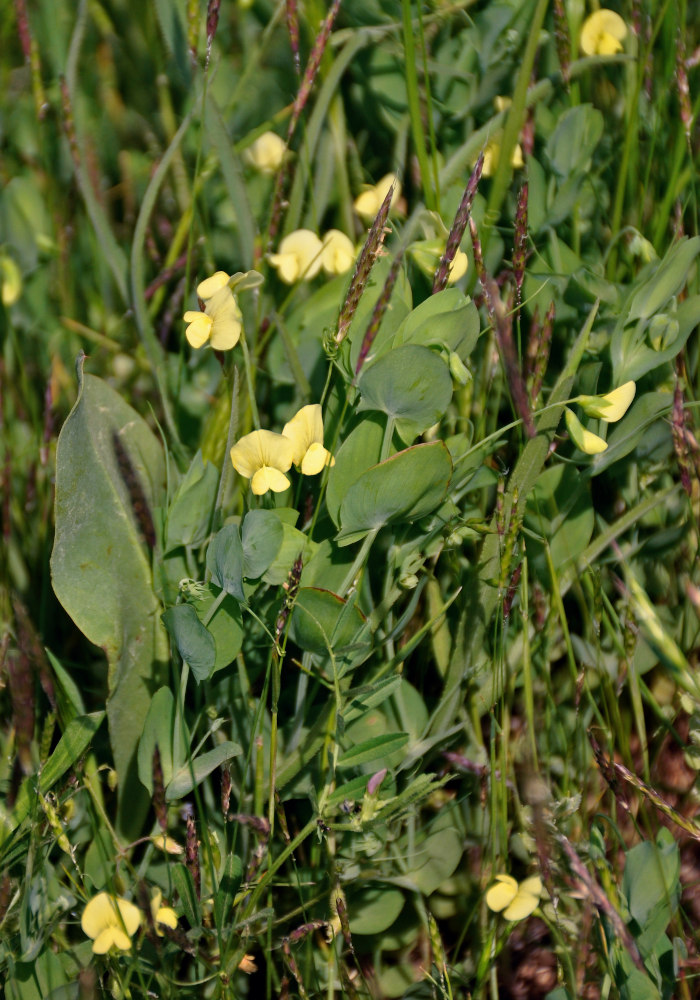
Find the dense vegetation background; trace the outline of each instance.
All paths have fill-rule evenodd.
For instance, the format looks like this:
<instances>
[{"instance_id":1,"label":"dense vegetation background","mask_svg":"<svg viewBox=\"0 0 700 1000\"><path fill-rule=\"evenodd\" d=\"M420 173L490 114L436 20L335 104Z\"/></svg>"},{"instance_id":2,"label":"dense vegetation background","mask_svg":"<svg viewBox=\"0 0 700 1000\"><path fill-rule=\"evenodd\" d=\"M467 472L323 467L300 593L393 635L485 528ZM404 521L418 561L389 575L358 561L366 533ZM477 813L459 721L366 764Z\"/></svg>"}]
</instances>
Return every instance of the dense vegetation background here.
<instances>
[{"instance_id":1,"label":"dense vegetation background","mask_svg":"<svg viewBox=\"0 0 700 1000\"><path fill-rule=\"evenodd\" d=\"M699 25L694 4L635 0L603 12L578 0L285 3L184 0L7 0L0 9L0 379L2 542L0 549L0 971L8 998L173 997L689 998L697 993L700 859L696 773L700 767L698 342L700 242L696 191Z\"/></svg>"}]
</instances>

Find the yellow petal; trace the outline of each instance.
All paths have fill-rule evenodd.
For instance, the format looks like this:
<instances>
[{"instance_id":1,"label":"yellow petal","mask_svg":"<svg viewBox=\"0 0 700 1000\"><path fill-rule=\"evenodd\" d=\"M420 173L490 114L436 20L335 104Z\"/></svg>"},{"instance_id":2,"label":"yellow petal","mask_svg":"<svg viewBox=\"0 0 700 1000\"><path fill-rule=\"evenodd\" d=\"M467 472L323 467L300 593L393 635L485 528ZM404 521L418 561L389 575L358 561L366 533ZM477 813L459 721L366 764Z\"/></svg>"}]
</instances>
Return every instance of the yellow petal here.
<instances>
[{"instance_id":1,"label":"yellow petal","mask_svg":"<svg viewBox=\"0 0 700 1000\"><path fill-rule=\"evenodd\" d=\"M278 253L270 255L269 259L273 266L277 268L281 279L290 284L298 280L310 280L317 275L321 267L321 254L323 246L318 236L309 229L300 229L291 233L281 241Z\"/></svg>"},{"instance_id":2,"label":"yellow petal","mask_svg":"<svg viewBox=\"0 0 700 1000\"><path fill-rule=\"evenodd\" d=\"M457 251L451 265L448 277L448 284L453 284L460 280L466 273L468 268L468 257L464 251L458 250Z\"/></svg>"},{"instance_id":3,"label":"yellow petal","mask_svg":"<svg viewBox=\"0 0 700 1000\"><path fill-rule=\"evenodd\" d=\"M531 876L521 882L518 891L527 894L534 895L539 900L542 890L542 879L538 876Z\"/></svg>"},{"instance_id":4,"label":"yellow petal","mask_svg":"<svg viewBox=\"0 0 700 1000\"><path fill-rule=\"evenodd\" d=\"M172 838L169 837L164 834L151 836L151 842L162 851L169 854L182 854L184 849L183 847Z\"/></svg>"},{"instance_id":5,"label":"yellow petal","mask_svg":"<svg viewBox=\"0 0 700 1000\"><path fill-rule=\"evenodd\" d=\"M375 185L364 191L355 199L354 206L356 213L368 221L373 221L377 214L391 186L395 184L390 204L390 209L394 207L401 194L401 186L395 174L387 174Z\"/></svg>"},{"instance_id":6,"label":"yellow petal","mask_svg":"<svg viewBox=\"0 0 700 1000\"><path fill-rule=\"evenodd\" d=\"M289 479L278 469L271 466L263 466L252 476L251 485L252 492L256 495L263 495L269 490L276 492L284 492L290 485Z\"/></svg>"},{"instance_id":7,"label":"yellow petal","mask_svg":"<svg viewBox=\"0 0 700 1000\"><path fill-rule=\"evenodd\" d=\"M335 461L330 452L325 449L322 444L316 442L311 445L302 459L301 468L301 472L305 475L315 475L321 472L326 465L334 465Z\"/></svg>"},{"instance_id":8,"label":"yellow petal","mask_svg":"<svg viewBox=\"0 0 700 1000\"><path fill-rule=\"evenodd\" d=\"M188 341L193 348L198 348L204 345L210 337L212 325L212 318L203 312L188 311L183 318L189 324L186 329L185 334Z\"/></svg>"},{"instance_id":9,"label":"yellow petal","mask_svg":"<svg viewBox=\"0 0 700 1000\"><path fill-rule=\"evenodd\" d=\"M322 410L320 404L310 404L301 408L284 427L282 433L284 437L288 438L292 445L293 462L295 466L299 466L308 450L313 443L323 443L323 429Z\"/></svg>"},{"instance_id":10,"label":"yellow petal","mask_svg":"<svg viewBox=\"0 0 700 1000\"><path fill-rule=\"evenodd\" d=\"M616 422L624 415L635 397L636 384L633 380L628 382L604 395L596 396L581 396L576 398L587 415L605 420L607 422Z\"/></svg>"},{"instance_id":11,"label":"yellow petal","mask_svg":"<svg viewBox=\"0 0 700 1000\"><path fill-rule=\"evenodd\" d=\"M218 292L227 286L230 276L225 272L221 271L217 271L214 275L202 281L197 287L197 294L201 299L206 300L211 298Z\"/></svg>"},{"instance_id":12,"label":"yellow petal","mask_svg":"<svg viewBox=\"0 0 700 1000\"><path fill-rule=\"evenodd\" d=\"M242 315L236 299L228 287L226 287L215 295L207 305L207 312L212 316L213 324L211 332L211 347L216 350L228 350L233 348L237 343L240 337L242 328Z\"/></svg>"},{"instance_id":13,"label":"yellow petal","mask_svg":"<svg viewBox=\"0 0 700 1000\"><path fill-rule=\"evenodd\" d=\"M603 8L590 15L583 23L580 36L580 47L584 54L591 56L598 55L613 55L623 50L622 43L627 34L627 27L620 15L611 10Z\"/></svg>"},{"instance_id":14,"label":"yellow petal","mask_svg":"<svg viewBox=\"0 0 700 1000\"><path fill-rule=\"evenodd\" d=\"M486 905L494 912L499 912L504 909L515 899L518 889L518 882L513 878L505 874L496 875L496 882L487 892L485 897Z\"/></svg>"},{"instance_id":15,"label":"yellow petal","mask_svg":"<svg viewBox=\"0 0 700 1000\"><path fill-rule=\"evenodd\" d=\"M232 463L237 472L246 478L252 478L264 468L270 467L284 473L292 466L293 448L291 441L282 435L266 430L258 430L244 436L232 448L230 454ZM256 480L258 489L251 483L254 492L260 495L271 488L278 492L288 488L289 482L284 476L284 485L270 486L260 489L263 482L267 480L265 475ZM279 484L281 480L274 479Z\"/></svg>"},{"instance_id":16,"label":"yellow petal","mask_svg":"<svg viewBox=\"0 0 700 1000\"><path fill-rule=\"evenodd\" d=\"M322 267L329 275L337 275L345 273L352 267L355 261L355 249L351 240L346 234L336 229L327 231L323 239L323 248L321 254Z\"/></svg>"},{"instance_id":17,"label":"yellow petal","mask_svg":"<svg viewBox=\"0 0 700 1000\"><path fill-rule=\"evenodd\" d=\"M154 921L156 924L162 924L172 929L176 929L178 924L178 919L174 910L169 907L159 907L155 915Z\"/></svg>"},{"instance_id":18,"label":"yellow petal","mask_svg":"<svg viewBox=\"0 0 700 1000\"><path fill-rule=\"evenodd\" d=\"M608 446L606 442L597 435L585 429L580 422L574 413L567 407L565 410L565 419L567 428L570 435L575 444L580 450L586 454L593 455L600 453L606 450Z\"/></svg>"},{"instance_id":19,"label":"yellow petal","mask_svg":"<svg viewBox=\"0 0 700 1000\"><path fill-rule=\"evenodd\" d=\"M282 164L287 147L283 139L275 133L268 131L259 136L244 153L246 161L263 173L274 173Z\"/></svg>"},{"instance_id":20,"label":"yellow petal","mask_svg":"<svg viewBox=\"0 0 700 1000\"><path fill-rule=\"evenodd\" d=\"M92 946L93 953L98 954L106 954L115 943L115 928L109 927L103 930L94 940ZM127 946L124 950L130 949L130 941L127 936Z\"/></svg>"},{"instance_id":21,"label":"yellow petal","mask_svg":"<svg viewBox=\"0 0 700 1000\"><path fill-rule=\"evenodd\" d=\"M117 943L117 947L129 948L128 938L136 932L141 922L141 912L133 903L105 892L101 892L92 898L85 907L81 920L81 926L85 934L96 941L100 940L100 947L106 942L104 935L106 931L119 932L121 942L126 937L127 945Z\"/></svg>"}]
</instances>

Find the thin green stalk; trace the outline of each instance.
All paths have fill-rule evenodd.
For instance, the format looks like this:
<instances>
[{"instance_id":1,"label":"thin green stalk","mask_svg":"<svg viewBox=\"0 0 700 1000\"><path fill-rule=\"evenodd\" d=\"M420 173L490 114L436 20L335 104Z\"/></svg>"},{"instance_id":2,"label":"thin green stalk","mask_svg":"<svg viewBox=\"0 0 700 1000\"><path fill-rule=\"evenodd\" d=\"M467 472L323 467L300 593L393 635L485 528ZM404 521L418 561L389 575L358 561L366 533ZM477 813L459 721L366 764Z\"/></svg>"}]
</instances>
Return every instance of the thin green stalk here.
<instances>
[{"instance_id":1,"label":"thin green stalk","mask_svg":"<svg viewBox=\"0 0 700 1000\"><path fill-rule=\"evenodd\" d=\"M426 141L423 127L416 64L416 57L414 41L414 31L411 12L411 0L402 0L403 36L405 55L405 71L407 95L414 147L419 165L425 203L429 210L437 211L438 207L426 149Z\"/></svg>"}]
</instances>

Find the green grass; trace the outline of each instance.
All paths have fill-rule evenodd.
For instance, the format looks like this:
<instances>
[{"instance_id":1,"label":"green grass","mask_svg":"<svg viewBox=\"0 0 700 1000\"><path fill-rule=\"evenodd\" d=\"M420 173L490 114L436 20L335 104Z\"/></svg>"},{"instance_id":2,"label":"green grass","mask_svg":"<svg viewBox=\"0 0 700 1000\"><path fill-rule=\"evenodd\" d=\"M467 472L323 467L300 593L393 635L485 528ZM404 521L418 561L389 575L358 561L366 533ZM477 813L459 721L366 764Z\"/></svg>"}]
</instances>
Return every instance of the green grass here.
<instances>
[{"instance_id":1,"label":"green grass","mask_svg":"<svg viewBox=\"0 0 700 1000\"><path fill-rule=\"evenodd\" d=\"M391 5L347 0L339 7L184 2L38 3L8 5L0 33L1 521L0 971L8 998L129 997L545 997L691 998L697 989L696 781L700 737L697 387L698 383L697 22L685 3L616 8L628 27L621 51L611 56L581 53L582 5L538 2ZM320 404L332 465L302 476L276 437L265 462L291 481L286 491L253 493L247 468L230 463L230 448L256 429L278 432L307 404ZM231 351L189 346L182 314L198 309L196 285L219 270L230 276L244 331ZM355 245L358 268L335 274L331 264L285 284L272 257L295 230L342 231ZM131 901L141 913L130 947L95 953L84 907L102 891ZM510 920L486 896L497 875L540 878L543 891ZM614 424L592 417L578 397L600 395L634 380L635 402ZM390 172L400 179L399 199L373 219L357 215L355 197ZM251 163L252 144L271 129L288 143L283 163L267 174ZM585 455L566 431L565 407L608 447ZM466 276L444 288L445 267L457 247L469 257ZM156 892L177 914L177 929L154 924ZM101 918L118 943L129 929L108 903ZM181 850L162 852L163 833Z\"/></svg>"}]
</instances>

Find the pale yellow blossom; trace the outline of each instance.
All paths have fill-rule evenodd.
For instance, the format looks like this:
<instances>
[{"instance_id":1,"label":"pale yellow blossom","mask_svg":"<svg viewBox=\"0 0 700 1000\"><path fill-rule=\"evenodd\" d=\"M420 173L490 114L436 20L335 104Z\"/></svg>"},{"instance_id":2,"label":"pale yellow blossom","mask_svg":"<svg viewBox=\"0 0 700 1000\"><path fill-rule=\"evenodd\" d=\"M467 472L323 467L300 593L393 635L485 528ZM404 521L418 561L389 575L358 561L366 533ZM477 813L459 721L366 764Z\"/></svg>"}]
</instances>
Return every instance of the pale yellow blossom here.
<instances>
[{"instance_id":1,"label":"pale yellow blossom","mask_svg":"<svg viewBox=\"0 0 700 1000\"><path fill-rule=\"evenodd\" d=\"M593 433L585 429L572 410L567 407L565 409L565 419L567 428L570 436L574 443L580 450L586 454L593 455L600 453L606 450L608 446L605 440Z\"/></svg>"},{"instance_id":2,"label":"pale yellow blossom","mask_svg":"<svg viewBox=\"0 0 700 1000\"><path fill-rule=\"evenodd\" d=\"M269 255L269 261L276 269L281 280L289 285L301 280L310 280L318 274L321 268L323 244L315 233L307 229L299 229L284 237L280 243L277 253Z\"/></svg>"},{"instance_id":3,"label":"pale yellow blossom","mask_svg":"<svg viewBox=\"0 0 700 1000\"><path fill-rule=\"evenodd\" d=\"M151 913L156 932L159 936L163 936L163 933L158 925L162 925L173 929L177 929L178 919L176 913L172 908L162 905L162 893L160 889L155 889L150 902Z\"/></svg>"},{"instance_id":4,"label":"pale yellow blossom","mask_svg":"<svg viewBox=\"0 0 700 1000\"><path fill-rule=\"evenodd\" d=\"M482 176L487 177L493 176L498 167L500 157L502 138L502 133L498 132L488 140L483 150L484 159L482 170ZM513 169L521 169L524 165L523 155L521 146L516 143L511 158L511 165Z\"/></svg>"},{"instance_id":5,"label":"pale yellow blossom","mask_svg":"<svg viewBox=\"0 0 700 1000\"><path fill-rule=\"evenodd\" d=\"M277 171L283 162L287 146L283 139L274 132L266 131L255 140L243 153L245 160L256 169L263 173L272 174Z\"/></svg>"},{"instance_id":6,"label":"pale yellow blossom","mask_svg":"<svg viewBox=\"0 0 700 1000\"><path fill-rule=\"evenodd\" d=\"M303 406L283 428L283 436L291 442L293 449L292 463L305 475L315 475L321 472L326 465L334 465L335 461L329 451L323 447L323 424L321 407L318 403Z\"/></svg>"},{"instance_id":7,"label":"pale yellow blossom","mask_svg":"<svg viewBox=\"0 0 700 1000\"><path fill-rule=\"evenodd\" d=\"M391 173L381 178L375 185L367 188L355 199L354 206L355 210L360 217L368 221L373 221L376 217L383 202L392 185L395 185L391 198L390 209L395 206L401 194L401 186L395 174Z\"/></svg>"},{"instance_id":8,"label":"pale yellow blossom","mask_svg":"<svg viewBox=\"0 0 700 1000\"><path fill-rule=\"evenodd\" d=\"M141 913L137 906L127 900L105 892L100 892L87 903L81 919L81 926L84 933L93 940L92 951L96 954L104 954L112 949L126 951L131 948L131 939L141 924Z\"/></svg>"},{"instance_id":9,"label":"pale yellow blossom","mask_svg":"<svg viewBox=\"0 0 700 1000\"><path fill-rule=\"evenodd\" d=\"M603 395L581 395L575 399L580 404L587 415L592 417L596 417L610 423L615 422L622 418L627 411L634 398L636 390L636 385L634 381L628 381L621 386Z\"/></svg>"},{"instance_id":10,"label":"pale yellow blossom","mask_svg":"<svg viewBox=\"0 0 700 1000\"><path fill-rule=\"evenodd\" d=\"M338 275L346 273L355 264L355 248L349 237L338 229L331 229L324 235L321 256L322 267L328 275Z\"/></svg>"},{"instance_id":11,"label":"pale yellow blossom","mask_svg":"<svg viewBox=\"0 0 700 1000\"><path fill-rule=\"evenodd\" d=\"M603 8L591 14L583 23L580 36L580 48L585 55L592 56L611 56L623 51L623 42L627 35L627 27L621 16L614 11Z\"/></svg>"},{"instance_id":12,"label":"pale yellow blossom","mask_svg":"<svg viewBox=\"0 0 700 1000\"><path fill-rule=\"evenodd\" d=\"M192 347L199 348L209 341L214 350L230 350L237 344L242 331L242 315L235 297L229 286L230 276L225 272L219 271L197 285L197 294L205 303L204 311L189 311L184 314L184 321L188 324L185 336Z\"/></svg>"},{"instance_id":13,"label":"pale yellow blossom","mask_svg":"<svg viewBox=\"0 0 700 1000\"><path fill-rule=\"evenodd\" d=\"M513 921L518 921L528 916L537 908L542 890L542 882L538 876L529 877L519 884L513 877L506 874L500 874L495 876L495 882L487 892L485 897L487 906L494 912L501 913L506 920Z\"/></svg>"},{"instance_id":14,"label":"pale yellow blossom","mask_svg":"<svg viewBox=\"0 0 700 1000\"><path fill-rule=\"evenodd\" d=\"M231 448L230 455L233 466L240 475L251 480L251 490L256 495L262 495L268 491L282 492L289 487L290 482L285 473L291 468L294 451L292 443L286 436L266 430L256 430L243 437Z\"/></svg>"}]
</instances>

